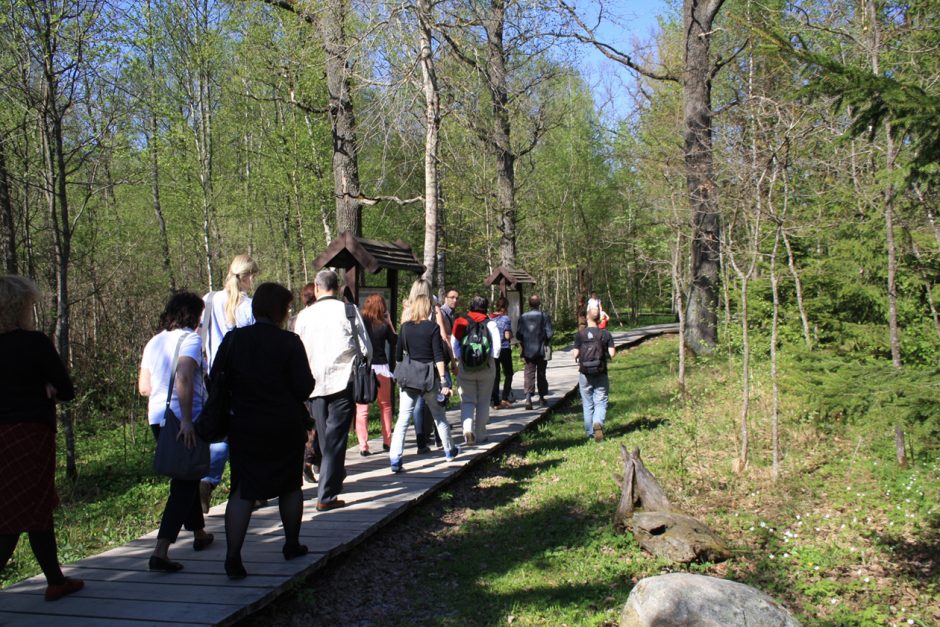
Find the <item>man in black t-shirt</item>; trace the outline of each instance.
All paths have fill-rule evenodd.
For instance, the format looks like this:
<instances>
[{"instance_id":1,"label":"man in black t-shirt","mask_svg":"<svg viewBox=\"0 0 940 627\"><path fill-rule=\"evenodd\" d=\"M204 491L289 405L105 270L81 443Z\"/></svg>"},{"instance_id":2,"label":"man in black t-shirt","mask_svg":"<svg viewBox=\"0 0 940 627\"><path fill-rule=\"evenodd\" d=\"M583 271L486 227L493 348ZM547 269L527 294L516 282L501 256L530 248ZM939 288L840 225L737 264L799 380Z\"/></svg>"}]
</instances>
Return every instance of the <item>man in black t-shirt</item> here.
<instances>
[{"instance_id":1,"label":"man in black t-shirt","mask_svg":"<svg viewBox=\"0 0 940 627\"><path fill-rule=\"evenodd\" d=\"M607 410L609 381L607 370L607 362L614 357L616 353L612 336L607 330L599 328L600 312L597 307L589 307L587 311L587 327L575 335L574 356L579 365L579 388L582 400L585 432L588 438L592 437L598 442L602 441L604 436L604 424Z\"/></svg>"}]
</instances>

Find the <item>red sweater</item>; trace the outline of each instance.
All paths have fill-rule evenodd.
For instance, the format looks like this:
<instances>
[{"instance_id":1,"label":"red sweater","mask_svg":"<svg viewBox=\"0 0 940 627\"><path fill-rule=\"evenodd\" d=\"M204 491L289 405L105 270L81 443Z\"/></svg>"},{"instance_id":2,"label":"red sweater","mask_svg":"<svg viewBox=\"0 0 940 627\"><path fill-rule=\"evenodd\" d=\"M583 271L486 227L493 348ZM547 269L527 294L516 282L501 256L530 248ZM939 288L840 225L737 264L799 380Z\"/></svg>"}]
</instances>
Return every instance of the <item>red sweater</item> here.
<instances>
[{"instance_id":1,"label":"red sweater","mask_svg":"<svg viewBox=\"0 0 940 627\"><path fill-rule=\"evenodd\" d=\"M472 311L463 316L456 318L451 332L458 342L462 339L469 325L466 317L468 316L476 322L485 322L489 317L485 314Z\"/></svg>"}]
</instances>

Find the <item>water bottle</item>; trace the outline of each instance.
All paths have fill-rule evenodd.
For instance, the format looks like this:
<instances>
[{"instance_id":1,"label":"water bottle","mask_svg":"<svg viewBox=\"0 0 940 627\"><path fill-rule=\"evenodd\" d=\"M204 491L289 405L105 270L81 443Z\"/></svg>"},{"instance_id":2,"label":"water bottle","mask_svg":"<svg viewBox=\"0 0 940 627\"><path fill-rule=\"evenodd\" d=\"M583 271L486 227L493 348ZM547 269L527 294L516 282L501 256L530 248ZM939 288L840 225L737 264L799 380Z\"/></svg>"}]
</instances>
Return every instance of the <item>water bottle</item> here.
<instances>
[{"instance_id":1,"label":"water bottle","mask_svg":"<svg viewBox=\"0 0 940 627\"><path fill-rule=\"evenodd\" d=\"M441 407L446 408L449 402L450 395L446 395L442 392L440 390L437 394L436 399L438 403Z\"/></svg>"}]
</instances>

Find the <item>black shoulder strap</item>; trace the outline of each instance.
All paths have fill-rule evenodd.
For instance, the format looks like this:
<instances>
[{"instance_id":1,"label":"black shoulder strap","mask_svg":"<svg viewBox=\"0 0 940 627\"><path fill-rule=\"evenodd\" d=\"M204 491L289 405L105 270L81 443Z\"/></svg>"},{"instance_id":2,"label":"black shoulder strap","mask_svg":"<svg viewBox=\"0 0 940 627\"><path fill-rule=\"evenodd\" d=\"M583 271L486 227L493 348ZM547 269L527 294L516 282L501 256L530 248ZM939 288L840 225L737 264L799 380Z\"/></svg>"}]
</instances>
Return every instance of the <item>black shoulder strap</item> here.
<instances>
[{"instance_id":1,"label":"black shoulder strap","mask_svg":"<svg viewBox=\"0 0 940 627\"><path fill-rule=\"evenodd\" d=\"M352 303L344 302L345 308L346 316L350 321L357 347L361 351L362 348L359 339L359 332L355 307Z\"/></svg>"}]
</instances>

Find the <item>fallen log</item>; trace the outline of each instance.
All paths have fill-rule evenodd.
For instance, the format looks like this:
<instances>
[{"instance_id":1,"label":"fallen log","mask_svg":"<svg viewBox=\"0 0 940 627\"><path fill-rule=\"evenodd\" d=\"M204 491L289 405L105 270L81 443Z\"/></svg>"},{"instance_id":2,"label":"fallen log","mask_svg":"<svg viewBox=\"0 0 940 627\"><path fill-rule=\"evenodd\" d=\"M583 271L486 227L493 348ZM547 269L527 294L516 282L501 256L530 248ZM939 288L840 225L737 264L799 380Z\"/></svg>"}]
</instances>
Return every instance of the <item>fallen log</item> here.
<instances>
[{"instance_id":1,"label":"fallen log","mask_svg":"<svg viewBox=\"0 0 940 627\"><path fill-rule=\"evenodd\" d=\"M616 528L629 531L643 549L654 555L679 563L689 563L695 561L721 562L731 557L730 552L719 536L704 523L683 513L674 511L665 492L655 477L644 465L638 448L629 453L621 444L621 454L624 464L623 475L614 477L621 489L621 497L615 514L614 523Z\"/></svg>"}]
</instances>

